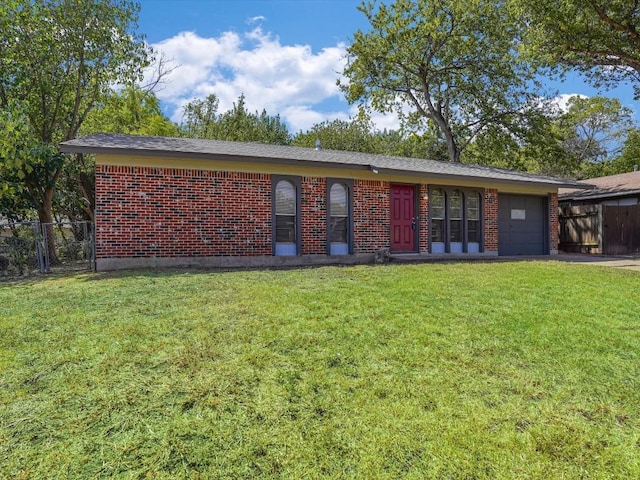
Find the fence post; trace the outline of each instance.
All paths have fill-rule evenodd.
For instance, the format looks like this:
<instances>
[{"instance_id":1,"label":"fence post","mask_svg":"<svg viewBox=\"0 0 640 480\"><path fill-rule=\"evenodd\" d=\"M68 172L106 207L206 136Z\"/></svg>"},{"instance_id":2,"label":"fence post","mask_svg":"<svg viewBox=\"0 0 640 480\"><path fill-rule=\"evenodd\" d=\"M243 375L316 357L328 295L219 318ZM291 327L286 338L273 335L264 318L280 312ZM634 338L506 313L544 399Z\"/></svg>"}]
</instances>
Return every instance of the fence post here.
<instances>
[{"instance_id":1,"label":"fence post","mask_svg":"<svg viewBox=\"0 0 640 480\"><path fill-rule=\"evenodd\" d=\"M97 273L97 267L96 240L96 234L97 230L95 218L91 225L92 235L92 249L93 271Z\"/></svg>"},{"instance_id":2,"label":"fence post","mask_svg":"<svg viewBox=\"0 0 640 480\"><path fill-rule=\"evenodd\" d=\"M42 238L43 236L44 250L44 266L45 268L43 273L50 273L51 269L50 268L50 264L48 238L47 225L54 226L51 224L40 224L41 228Z\"/></svg>"},{"instance_id":3,"label":"fence post","mask_svg":"<svg viewBox=\"0 0 640 480\"><path fill-rule=\"evenodd\" d=\"M46 268L45 264L45 260L43 255L43 251L41 243L41 230L39 221L35 221L32 225L34 232L36 254L38 262L39 272L41 273L45 273Z\"/></svg>"},{"instance_id":4,"label":"fence post","mask_svg":"<svg viewBox=\"0 0 640 480\"><path fill-rule=\"evenodd\" d=\"M600 254L605 254L604 249L605 245L604 244L604 234L603 211L603 204L599 203L597 206L597 219L598 225L597 234L598 246Z\"/></svg>"}]
</instances>

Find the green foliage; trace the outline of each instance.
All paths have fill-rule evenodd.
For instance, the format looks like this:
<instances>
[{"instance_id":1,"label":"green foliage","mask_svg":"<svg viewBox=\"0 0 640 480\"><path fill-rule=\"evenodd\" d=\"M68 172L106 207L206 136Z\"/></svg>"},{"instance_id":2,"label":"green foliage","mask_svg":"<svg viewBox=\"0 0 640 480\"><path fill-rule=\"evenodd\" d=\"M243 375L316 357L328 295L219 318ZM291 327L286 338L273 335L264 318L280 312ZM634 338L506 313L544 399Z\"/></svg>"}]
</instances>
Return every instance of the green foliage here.
<instances>
[{"instance_id":1,"label":"green foliage","mask_svg":"<svg viewBox=\"0 0 640 480\"><path fill-rule=\"evenodd\" d=\"M33 165L30 164L31 154L31 150L37 145L36 135L32 127L29 122L28 116L25 110L22 106L6 105L0 108L0 172L3 179L7 179L9 176L14 175L21 179L33 171Z\"/></svg>"},{"instance_id":2,"label":"green foliage","mask_svg":"<svg viewBox=\"0 0 640 480\"><path fill-rule=\"evenodd\" d=\"M317 140L320 140L322 148L337 150L389 155L436 160L447 160L446 146L437 136L437 132L427 131L422 134L410 133L401 130L383 131L376 130L368 115L363 110L356 117L346 120L325 121L315 125L305 132L300 132L293 137L291 144L314 149Z\"/></svg>"},{"instance_id":3,"label":"green foliage","mask_svg":"<svg viewBox=\"0 0 640 480\"><path fill-rule=\"evenodd\" d=\"M375 141L380 144L379 153L390 155L412 158L422 158L431 160L444 161L448 161L448 155L446 144L437 132L432 129L420 133L398 130L375 132Z\"/></svg>"},{"instance_id":4,"label":"green foliage","mask_svg":"<svg viewBox=\"0 0 640 480\"><path fill-rule=\"evenodd\" d=\"M539 62L553 68L560 66L566 69L577 69L585 74L597 86L611 86L623 81L640 81L640 37L638 33L640 18L640 9L637 2L626 0L609 0L605 2L600 0L511 0L514 13L522 19L523 29L523 46L532 61ZM640 86L635 85L636 95L640 95Z\"/></svg>"},{"instance_id":5,"label":"green foliage","mask_svg":"<svg viewBox=\"0 0 640 480\"><path fill-rule=\"evenodd\" d=\"M589 178L619 174L632 172L636 166L640 166L640 130L636 128L630 131L623 147L622 154L618 157L598 163L588 165L583 169L584 177Z\"/></svg>"},{"instance_id":6,"label":"green foliage","mask_svg":"<svg viewBox=\"0 0 640 480\"><path fill-rule=\"evenodd\" d=\"M640 165L640 128L635 128L630 131L622 151L622 155L617 160L616 170L615 173L624 173L633 171L635 166Z\"/></svg>"},{"instance_id":7,"label":"green foliage","mask_svg":"<svg viewBox=\"0 0 640 480\"><path fill-rule=\"evenodd\" d=\"M73 222L88 221L93 220L93 214L95 206L95 160L93 155L74 154L71 161L66 162L63 168L60 180L56 183L56 189L53 201L53 208L56 216L60 221L65 220Z\"/></svg>"},{"instance_id":8,"label":"green foliage","mask_svg":"<svg viewBox=\"0 0 640 480\"><path fill-rule=\"evenodd\" d=\"M50 143L74 138L86 117L102 95L108 94L112 84L130 82L140 77L141 71L148 63L149 51L142 36L136 35L135 30L139 6L127 0L60 0L55 2L44 0L18 0L12 7L3 7L2 18L7 29L3 30L4 48L0 49L0 68L3 72L0 82L0 106L6 107L8 102L19 100L25 107L32 126L41 142Z\"/></svg>"},{"instance_id":9,"label":"green foliage","mask_svg":"<svg viewBox=\"0 0 640 480\"><path fill-rule=\"evenodd\" d=\"M609 170L608 166L617 158L630 130L632 123L630 110L622 106L618 100L598 96L590 98L573 97L569 99L567 111L563 112L549 105L529 114L520 124L515 122L508 126L492 127L484 130L463 154L463 162L481 164L567 178L579 178L595 176L596 172L603 172Z\"/></svg>"},{"instance_id":10,"label":"green foliage","mask_svg":"<svg viewBox=\"0 0 640 480\"><path fill-rule=\"evenodd\" d=\"M197 99L190 102L184 107L184 121L181 127L181 133L184 137L261 143L287 145L291 140L286 124L280 119L279 115L273 116L268 115L266 111L251 113L246 108L244 95L241 95L230 110L221 114L217 113L219 101L215 95L211 94L205 99Z\"/></svg>"},{"instance_id":11,"label":"green foliage","mask_svg":"<svg viewBox=\"0 0 640 480\"><path fill-rule=\"evenodd\" d=\"M218 134L217 129L217 122L219 101L215 94L210 94L204 99L195 99L191 101L184 106L183 113L184 122L181 126L181 134L186 137L192 138L211 139L215 138Z\"/></svg>"},{"instance_id":12,"label":"green foliage","mask_svg":"<svg viewBox=\"0 0 640 480\"><path fill-rule=\"evenodd\" d=\"M2 202L4 208L17 207L17 212L8 212L9 216L15 215L29 207L38 211L41 221L52 221L43 217L52 196L54 187L59 176L66 157L58 151L57 147L51 144L44 143L38 138L23 109L7 107L0 109L0 187L3 193L0 197L5 198Z\"/></svg>"},{"instance_id":13,"label":"green foliage","mask_svg":"<svg viewBox=\"0 0 640 480\"><path fill-rule=\"evenodd\" d=\"M381 153L379 142L376 142L376 137L373 126L369 119L361 116L348 120L341 120L325 121L315 125L305 132L300 132L293 137L292 145L305 147L314 148L317 140L320 140L322 148L336 150L370 153Z\"/></svg>"},{"instance_id":14,"label":"green foliage","mask_svg":"<svg viewBox=\"0 0 640 480\"><path fill-rule=\"evenodd\" d=\"M17 222L30 220L35 218L35 212L26 195L22 195L20 189L21 183L12 183L9 179L5 179L0 173L0 218L6 219L10 222Z\"/></svg>"},{"instance_id":15,"label":"green foliage","mask_svg":"<svg viewBox=\"0 0 640 480\"><path fill-rule=\"evenodd\" d=\"M348 48L349 63L343 72L349 82L341 85L350 102L369 102L377 112L397 112L408 126L424 129L429 123L437 128L446 144L449 158L453 162L460 161L460 154L479 133L489 126L501 124L506 117L525 114L534 104L528 90L528 82L533 79L530 67L519 59L514 48L518 30L504 3L496 0L447 1L419 0L398 0L391 4L373 1L364 3L360 8L371 24L370 31L356 31L353 42Z\"/></svg>"},{"instance_id":16,"label":"green foliage","mask_svg":"<svg viewBox=\"0 0 640 480\"><path fill-rule=\"evenodd\" d=\"M82 243L77 241L74 239L63 239L57 247L57 252L60 259L64 261L72 262L86 259L84 257L83 247Z\"/></svg>"},{"instance_id":17,"label":"green foliage","mask_svg":"<svg viewBox=\"0 0 640 480\"><path fill-rule=\"evenodd\" d=\"M95 108L89 112L79 131L79 135L88 135L101 132L159 136L177 136L179 131L178 126L172 122L162 113L159 100L153 92L134 85L117 90L111 90L97 101ZM95 164L94 156L75 154L72 161L65 166L55 199L55 210L71 221L92 220L95 206L94 184Z\"/></svg>"},{"instance_id":18,"label":"green foliage","mask_svg":"<svg viewBox=\"0 0 640 480\"><path fill-rule=\"evenodd\" d=\"M67 160L54 148L58 142L74 138L89 114L103 96L109 94L112 84L129 84L140 78L143 68L148 64L151 53L142 36L135 33L139 5L127 0L11 0L0 5L0 112L3 126L9 125L9 130L0 133L0 172L3 191L24 196L36 211L41 222L53 222L53 205L56 186Z\"/></svg>"},{"instance_id":19,"label":"green foliage","mask_svg":"<svg viewBox=\"0 0 640 480\"><path fill-rule=\"evenodd\" d=\"M619 100L599 96L588 98L575 96L569 99L568 110L561 118L560 125L566 132L564 143L564 148L581 163L594 163L616 157L619 153L633 124L632 119L632 111L628 108L622 106Z\"/></svg>"},{"instance_id":20,"label":"green foliage","mask_svg":"<svg viewBox=\"0 0 640 480\"><path fill-rule=\"evenodd\" d=\"M35 207L30 200L24 181L26 176L34 171L33 166L29 161L31 152L36 145L33 139L33 133L24 112L18 109L0 108L0 217L4 217L12 221L19 221L29 216L29 212Z\"/></svg>"},{"instance_id":21,"label":"green foliage","mask_svg":"<svg viewBox=\"0 0 640 480\"><path fill-rule=\"evenodd\" d=\"M512 134L509 130L498 126L492 126L487 128L480 134L475 139L465 150L461 156L463 163L492 166L494 167L524 171L528 170L523 158L522 151L522 144L516 136Z\"/></svg>"},{"instance_id":22,"label":"green foliage","mask_svg":"<svg viewBox=\"0 0 640 480\"><path fill-rule=\"evenodd\" d=\"M100 132L160 136L176 136L179 128L162 113L159 100L152 91L146 91L137 85L126 87L118 91L114 90L103 97L87 117L80 131L81 136Z\"/></svg>"},{"instance_id":23,"label":"green foliage","mask_svg":"<svg viewBox=\"0 0 640 480\"><path fill-rule=\"evenodd\" d=\"M640 346L636 300L638 273L551 261L342 267L276 271L196 273L182 272L142 272L62 277L0 286L0 476L11 478L321 478L414 479L593 478L635 479L639 477L638 434L640 427Z\"/></svg>"},{"instance_id":24,"label":"green foliage","mask_svg":"<svg viewBox=\"0 0 640 480\"><path fill-rule=\"evenodd\" d=\"M10 235L0 235L0 275L10 275L8 276L22 275L30 269L37 268L38 262L36 252L34 232L32 226L22 226L18 225L13 227L10 231ZM0 233L7 233L3 228Z\"/></svg>"}]
</instances>

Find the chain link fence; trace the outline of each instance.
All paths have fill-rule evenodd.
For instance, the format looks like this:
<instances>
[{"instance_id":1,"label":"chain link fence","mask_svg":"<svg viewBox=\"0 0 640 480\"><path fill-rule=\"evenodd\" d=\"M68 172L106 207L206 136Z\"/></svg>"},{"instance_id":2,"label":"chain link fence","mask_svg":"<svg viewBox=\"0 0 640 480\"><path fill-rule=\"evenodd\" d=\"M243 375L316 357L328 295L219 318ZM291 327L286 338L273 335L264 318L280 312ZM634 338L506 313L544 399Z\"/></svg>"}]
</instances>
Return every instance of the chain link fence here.
<instances>
[{"instance_id":1,"label":"chain link fence","mask_svg":"<svg viewBox=\"0 0 640 480\"><path fill-rule=\"evenodd\" d=\"M62 271L69 271L94 270L95 266L93 231L92 224L88 222L60 222L45 224L37 222L8 222L0 223L0 278L11 278Z\"/></svg>"}]
</instances>

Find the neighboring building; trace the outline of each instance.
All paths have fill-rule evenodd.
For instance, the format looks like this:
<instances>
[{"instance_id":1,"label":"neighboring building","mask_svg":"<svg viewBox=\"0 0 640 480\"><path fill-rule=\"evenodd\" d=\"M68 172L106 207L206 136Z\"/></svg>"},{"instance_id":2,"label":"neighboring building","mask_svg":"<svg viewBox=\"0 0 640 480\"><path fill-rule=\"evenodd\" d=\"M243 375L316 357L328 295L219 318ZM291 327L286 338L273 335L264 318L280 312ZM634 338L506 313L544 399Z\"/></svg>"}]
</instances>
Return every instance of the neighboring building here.
<instances>
[{"instance_id":1,"label":"neighboring building","mask_svg":"<svg viewBox=\"0 0 640 480\"><path fill-rule=\"evenodd\" d=\"M632 205L638 205L640 197L640 172L635 171L627 173L583 180L593 187L588 189L562 188L559 191L559 201L561 206L597 205L596 204L621 206Z\"/></svg>"},{"instance_id":2,"label":"neighboring building","mask_svg":"<svg viewBox=\"0 0 640 480\"><path fill-rule=\"evenodd\" d=\"M487 167L359 153L261 144L175 138L100 134L61 143L61 151L96 154L96 264L98 270L164 266L266 266L370 262L378 252L421 255L541 255L558 253L557 191L561 187L580 187L574 182Z\"/></svg>"},{"instance_id":3,"label":"neighboring building","mask_svg":"<svg viewBox=\"0 0 640 480\"><path fill-rule=\"evenodd\" d=\"M560 249L571 252L600 253L614 255L640 253L640 174L637 170L633 172L584 180L593 187L583 190L567 188L559 189L560 225Z\"/></svg>"}]
</instances>

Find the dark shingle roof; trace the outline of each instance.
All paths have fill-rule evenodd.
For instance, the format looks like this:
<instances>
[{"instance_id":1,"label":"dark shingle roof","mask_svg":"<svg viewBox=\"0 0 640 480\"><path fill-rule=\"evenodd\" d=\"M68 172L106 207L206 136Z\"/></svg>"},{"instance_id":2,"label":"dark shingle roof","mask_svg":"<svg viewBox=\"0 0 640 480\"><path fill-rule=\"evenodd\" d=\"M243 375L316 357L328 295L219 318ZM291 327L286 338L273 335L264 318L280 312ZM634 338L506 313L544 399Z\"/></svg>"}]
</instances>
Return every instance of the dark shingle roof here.
<instances>
[{"instance_id":1,"label":"dark shingle roof","mask_svg":"<svg viewBox=\"0 0 640 480\"><path fill-rule=\"evenodd\" d=\"M584 181L594 186L594 188L587 190L568 189L564 188L559 190L559 198L567 200L577 200L607 198L627 196L640 194L640 172L630 172L621 174L587 179Z\"/></svg>"},{"instance_id":2,"label":"dark shingle roof","mask_svg":"<svg viewBox=\"0 0 640 480\"><path fill-rule=\"evenodd\" d=\"M375 170L379 172L415 175L429 175L453 178L486 179L499 182L581 188L582 184L566 180L484 166L471 165L420 159L331 150L264 144L168 137L139 136L119 134L97 134L64 142L59 145L63 152L135 155L147 155L151 156L229 160L244 162L280 164L306 166L322 166L337 167L355 170Z\"/></svg>"}]
</instances>

